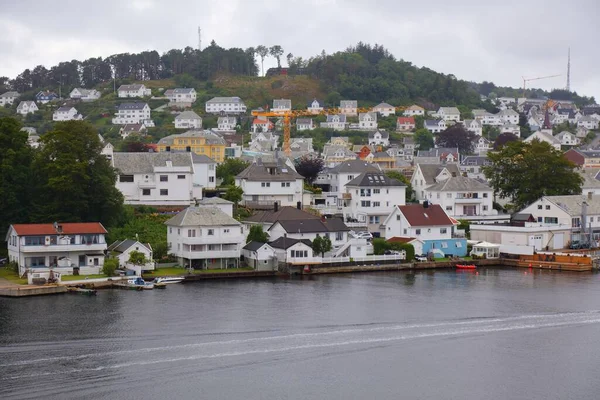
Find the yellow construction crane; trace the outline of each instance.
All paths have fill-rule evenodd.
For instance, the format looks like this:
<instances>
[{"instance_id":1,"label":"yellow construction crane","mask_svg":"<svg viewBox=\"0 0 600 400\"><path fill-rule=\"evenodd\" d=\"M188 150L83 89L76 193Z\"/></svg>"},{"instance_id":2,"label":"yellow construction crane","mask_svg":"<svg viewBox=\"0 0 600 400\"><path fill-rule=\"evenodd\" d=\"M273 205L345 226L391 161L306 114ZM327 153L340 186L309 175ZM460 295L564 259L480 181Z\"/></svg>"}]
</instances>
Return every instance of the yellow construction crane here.
<instances>
[{"instance_id":1,"label":"yellow construction crane","mask_svg":"<svg viewBox=\"0 0 600 400\"><path fill-rule=\"evenodd\" d=\"M530 81L540 80L543 79L547 79L551 78L560 77L561 76L560 74L558 75L545 76L541 77L529 78L522 77L523 81L523 98L525 98L526 83Z\"/></svg>"},{"instance_id":2,"label":"yellow construction crane","mask_svg":"<svg viewBox=\"0 0 600 400\"><path fill-rule=\"evenodd\" d=\"M290 155L291 152L290 143L291 119L304 116L330 115L342 114L342 110L339 108L329 108L318 111L304 110L278 111L276 110L264 111L252 111L251 115L255 117L262 117L266 118L273 117L277 117L282 118L283 124L284 138L283 149L286 155ZM357 113L375 112L371 108L357 108ZM396 111L404 111L407 107L400 106L402 107L394 107Z\"/></svg>"}]
</instances>

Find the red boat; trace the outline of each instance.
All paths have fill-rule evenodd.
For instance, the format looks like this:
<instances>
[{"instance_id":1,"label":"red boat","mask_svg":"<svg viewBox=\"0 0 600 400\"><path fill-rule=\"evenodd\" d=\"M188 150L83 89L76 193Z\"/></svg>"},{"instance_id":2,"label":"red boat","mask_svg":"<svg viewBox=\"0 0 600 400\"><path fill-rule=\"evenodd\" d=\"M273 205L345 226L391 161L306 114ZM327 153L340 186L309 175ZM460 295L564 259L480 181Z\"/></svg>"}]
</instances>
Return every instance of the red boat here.
<instances>
[{"instance_id":1,"label":"red boat","mask_svg":"<svg viewBox=\"0 0 600 400\"><path fill-rule=\"evenodd\" d=\"M468 269L472 270L477 268L476 265L470 264L457 264L456 267L458 269Z\"/></svg>"}]
</instances>

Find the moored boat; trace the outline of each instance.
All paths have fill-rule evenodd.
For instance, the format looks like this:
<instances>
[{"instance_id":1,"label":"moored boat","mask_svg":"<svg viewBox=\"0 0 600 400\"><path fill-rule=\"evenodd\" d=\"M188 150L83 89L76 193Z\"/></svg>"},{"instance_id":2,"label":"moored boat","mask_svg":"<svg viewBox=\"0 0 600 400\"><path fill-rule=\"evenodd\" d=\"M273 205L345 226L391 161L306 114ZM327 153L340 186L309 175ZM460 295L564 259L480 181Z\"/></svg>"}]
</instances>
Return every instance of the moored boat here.
<instances>
[{"instance_id":1,"label":"moored boat","mask_svg":"<svg viewBox=\"0 0 600 400\"><path fill-rule=\"evenodd\" d=\"M150 282L146 282L140 277L135 277L137 278L129 279L127 282L128 287L135 290L150 290L154 289L154 283Z\"/></svg>"},{"instance_id":2,"label":"moored boat","mask_svg":"<svg viewBox=\"0 0 600 400\"><path fill-rule=\"evenodd\" d=\"M477 268L476 265L472 264L456 264L456 268L459 269L468 269L472 270Z\"/></svg>"},{"instance_id":3,"label":"moored boat","mask_svg":"<svg viewBox=\"0 0 600 400\"><path fill-rule=\"evenodd\" d=\"M98 292L94 289L91 289L75 287L68 287L67 290L70 293L74 293L86 295L90 295L90 296L98 294L96 293Z\"/></svg>"},{"instance_id":4,"label":"moored boat","mask_svg":"<svg viewBox=\"0 0 600 400\"><path fill-rule=\"evenodd\" d=\"M185 278L183 277L157 277L152 281L156 284L168 284L179 283L183 282Z\"/></svg>"}]
</instances>

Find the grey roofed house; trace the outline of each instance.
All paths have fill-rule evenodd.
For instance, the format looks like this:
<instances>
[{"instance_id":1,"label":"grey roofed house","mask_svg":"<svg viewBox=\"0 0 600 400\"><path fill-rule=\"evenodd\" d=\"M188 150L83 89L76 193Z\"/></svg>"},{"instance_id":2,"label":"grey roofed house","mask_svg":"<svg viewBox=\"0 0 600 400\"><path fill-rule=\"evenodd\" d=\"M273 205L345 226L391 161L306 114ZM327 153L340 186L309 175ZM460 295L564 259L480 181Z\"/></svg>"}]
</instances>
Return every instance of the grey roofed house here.
<instances>
[{"instance_id":1,"label":"grey roofed house","mask_svg":"<svg viewBox=\"0 0 600 400\"><path fill-rule=\"evenodd\" d=\"M147 105L147 103L141 102L126 102L128 103L123 103L118 106L118 110L140 110L144 109Z\"/></svg>"},{"instance_id":2,"label":"grey roofed house","mask_svg":"<svg viewBox=\"0 0 600 400\"><path fill-rule=\"evenodd\" d=\"M323 157L326 158L336 157L338 156L351 158L349 157L358 157L357 154L352 151L345 146L326 144L323 149Z\"/></svg>"},{"instance_id":3,"label":"grey roofed house","mask_svg":"<svg viewBox=\"0 0 600 400\"><path fill-rule=\"evenodd\" d=\"M343 162L334 167L331 171L333 173L360 173L369 171L380 172L381 170L377 166L362 160L358 159Z\"/></svg>"},{"instance_id":4,"label":"grey roofed house","mask_svg":"<svg viewBox=\"0 0 600 400\"><path fill-rule=\"evenodd\" d=\"M276 240L268 243L268 245L274 248L287 250L290 247L298 243L302 243L312 248L312 242L308 239L297 239L286 237L281 237Z\"/></svg>"},{"instance_id":5,"label":"grey roofed house","mask_svg":"<svg viewBox=\"0 0 600 400\"><path fill-rule=\"evenodd\" d=\"M134 245L138 244L144 247L150 251L152 251L151 245L148 243L143 243L136 240L129 239L125 239L120 241L118 240L111 244L107 249L110 252L115 252L122 253L126 251Z\"/></svg>"},{"instance_id":6,"label":"grey roofed house","mask_svg":"<svg viewBox=\"0 0 600 400\"><path fill-rule=\"evenodd\" d=\"M69 106L63 106L59 107L56 111L59 112L67 112L74 108L75 107Z\"/></svg>"},{"instance_id":7,"label":"grey roofed house","mask_svg":"<svg viewBox=\"0 0 600 400\"><path fill-rule=\"evenodd\" d=\"M450 174L458 176L461 174L460 170L457 164L448 164L444 165L434 164L418 164L426 184L436 184L435 179L445 167Z\"/></svg>"},{"instance_id":8,"label":"grey roofed house","mask_svg":"<svg viewBox=\"0 0 600 400\"><path fill-rule=\"evenodd\" d=\"M433 119L435 120L425 120L424 122L424 126L429 126L438 127L441 120L437 120Z\"/></svg>"},{"instance_id":9,"label":"grey roofed house","mask_svg":"<svg viewBox=\"0 0 600 400\"><path fill-rule=\"evenodd\" d=\"M1 98L7 98L18 97L20 96L18 92L14 91L9 91L0 95Z\"/></svg>"},{"instance_id":10,"label":"grey roofed house","mask_svg":"<svg viewBox=\"0 0 600 400\"><path fill-rule=\"evenodd\" d=\"M174 167L190 167L190 171L193 171L193 167L191 153L187 152L175 153L168 152L142 153L114 152L112 157L113 167L119 171L119 173L127 175L153 173L155 167L166 167L169 160Z\"/></svg>"},{"instance_id":11,"label":"grey roofed house","mask_svg":"<svg viewBox=\"0 0 600 400\"><path fill-rule=\"evenodd\" d=\"M241 249L246 250L253 251L257 251L264 246L271 246L267 243L260 242L254 241L252 241L248 243Z\"/></svg>"},{"instance_id":12,"label":"grey roofed house","mask_svg":"<svg viewBox=\"0 0 600 400\"><path fill-rule=\"evenodd\" d=\"M368 117L370 117L376 121L377 121L377 113L375 112L368 112L364 113L359 113L358 119L360 120L358 121L363 121Z\"/></svg>"},{"instance_id":13,"label":"grey roofed house","mask_svg":"<svg viewBox=\"0 0 600 400\"><path fill-rule=\"evenodd\" d=\"M192 157L192 160L194 164L216 164L216 161L207 156L203 154L197 154L193 152L190 152Z\"/></svg>"},{"instance_id":14,"label":"grey roofed house","mask_svg":"<svg viewBox=\"0 0 600 400\"><path fill-rule=\"evenodd\" d=\"M141 131L146 129L144 124L140 123L136 124L125 124L121 129L122 132L130 133L137 132L141 132Z\"/></svg>"},{"instance_id":15,"label":"grey roofed house","mask_svg":"<svg viewBox=\"0 0 600 400\"><path fill-rule=\"evenodd\" d=\"M198 138L200 137L205 138L207 144L227 144L224 138L213 132L208 130L191 130L180 134L174 134L163 138L158 141L159 144L171 145L175 138L179 137L192 138Z\"/></svg>"},{"instance_id":16,"label":"grey roofed house","mask_svg":"<svg viewBox=\"0 0 600 400\"><path fill-rule=\"evenodd\" d=\"M138 91L144 85L140 84L131 84L129 85L121 85L118 90L119 91Z\"/></svg>"},{"instance_id":17,"label":"grey roofed house","mask_svg":"<svg viewBox=\"0 0 600 400\"><path fill-rule=\"evenodd\" d=\"M491 162L487 156L468 156L464 157L460 164L462 166L482 166L491 165Z\"/></svg>"},{"instance_id":18,"label":"grey roofed house","mask_svg":"<svg viewBox=\"0 0 600 400\"><path fill-rule=\"evenodd\" d=\"M174 88L176 89L171 89L173 94L187 94L193 92L191 91L195 91L195 89L191 88Z\"/></svg>"},{"instance_id":19,"label":"grey roofed house","mask_svg":"<svg viewBox=\"0 0 600 400\"><path fill-rule=\"evenodd\" d=\"M215 97L207 101L207 103L243 103L243 101L238 97Z\"/></svg>"},{"instance_id":20,"label":"grey roofed house","mask_svg":"<svg viewBox=\"0 0 600 400\"><path fill-rule=\"evenodd\" d=\"M223 124L225 123L230 124L234 124L237 122L237 118L234 116L222 116L218 118L217 123L218 124Z\"/></svg>"},{"instance_id":21,"label":"grey roofed house","mask_svg":"<svg viewBox=\"0 0 600 400\"><path fill-rule=\"evenodd\" d=\"M312 123L312 119L310 118L298 118L296 121L296 125L310 125Z\"/></svg>"},{"instance_id":22,"label":"grey roofed house","mask_svg":"<svg viewBox=\"0 0 600 400\"><path fill-rule=\"evenodd\" d=\"M444 112L444 114L449 115L453 115L460 114L460 112L457 107L440 107L440 111Z\"/></svg>"},{"instance_id":23,"label":"grey roofed house","mask_svg":"<svg viewBox=\"0 0 600 400\"><path fill-rule=\"evenodd\" d=\"M292 138L290 142L290 146L291 150L301 152L309 152L313 151L313 139L311 138Z\"/></svg>"},{"instance_id":24,"label":"grey roofed house","mask_svg":"<svg viewBox=\"0 0 600 400\"><path fill-rule=\"evenodd\" d=\"M217 207L188 207L165 222L165 225L172 226L240 226L241 223L228 215Z\"/></svg>"},{"instance_id":25,"label":"grey roofed house","mask_svg":"<svg viewBox=\"0 0 600 400\"><path fill-rule=\"evenodd\" d=\"M428 191L440 191L444 192L469 191L492 191L493 189L488 185L476 179L461 176L457 175L449 178L440 182L434 184L426 189Z\"/></svg>"},{"instance_id":26,"label":"grey roofed house","mask_svg":"<svg viewBox=\"0 0 600 400\"><path fill-rule=\"evenodd\" d=\"M582 211L582 208L584 201L587 205L587 215L596 215L600 214L600 201L596 198L592 197L591 201L587 195L565 195L563 196L544 196L545 199L553 203L573 217L577 217L581 215Z\"/></svg>"},{"instance_id":27,"label":"grey roofed house","mask_svg":"<svg viewBox=\"0 0 600 400\"><path fill-rule=\"evenodd\" d=\"M234 203L225 199L218 197L214 197L206 198L206 197L198 201L198 204L205 205L219 205L234 204Z\"/></svg>"},{"instance_id":28,"label":"grey roofed house","mask_svg":"<svg viewBox=\"0 0 600 400\"><path fill-rule=\"evenodd\" d=\"M446 154L452 154L456 156L454 157L458 157L458 148L433 148L429 150L418 150L417 157L437 157L437 158L441 157Z\"/></svg>"},{"instance_id":29,"label":"grey roofed house","mask_svg":"<svg viewBox=\"0 0 600 400\"><path fill-rule=\"evenodd\" d=\"M344 114L335 114L329 115L329 113L326 117L326 122L329 123L333 122L346 123L347 119L347 116ZM334 121L337 119L339 119L339 121Z\"/></svg>"},{"instance_id":30,"label":"grey roofed house","mask_svg":"<svg viewBox=\"0 0 600 400\"><path fill-rule=\"evenodd\" d=\"M387 103L383 102L375 106L374 109L385 108L393 108L395 107Z\"/></svg>"},{"instance_id":31,"label":"grey roofed house","mask_svg":"<svg viewBox=\"0 0 600 400\"><path fill-rule=\"evenodd\" d=\"M284 206L275 211L269 210L262 210L245 219L244 222L263 223L274 223L280 220L297 220L320 219L320 217L297 208L296 207Z\"/></svg>"},{"instance_id":32,"label":"grey roofed house","mask_svg":"<svg viewBox=\"0 0 600 400\"><path fill-rule=\"evenodd\" d=\"M274 99L273 102L273 108L276 109L283 108L287 108L291 109L292 104L290 99Z\"/></svg>"},{"instance_id":33,"label":"grey roofed house","mask_svg":"<svg viewBox=\"0 0 600 400\"><path fill-rule=\"evenodd\" d=\"M382 130L376 130L378 131L368 133L368 138L370 139L374 138L375 134L378 133L381 135L382 139L389 139L389 132Z\"/></svg>"},{"instance_id":34,"label":"grey roofed house","mask_svg":"<svg viewBox=\"0 0 600 400\"><path fill-rule=\"evenodd\" d=\"M492 116L493 114L484 109L476 109L472 110L473 117L475 118L487 116Z\"/></svg>"},{"instance_id":35,"label":"grey roofed house","mask_svg":"<svg viewBox=\"0 0 600 400\"><path fill-rule=\"evenodd\" d=\"M496 115L501 116L519 116L519 113L511 109L504 109L506 110L502 110Z\"/></svg>"},{"instance_id":36,"label":"grey roofed house","mask_svg":"<svg viewBox=\"0 0 600 400\"><path fill-rule=\"evenodd\" d=\"M318 107L324 107L324 103L325 104L323 101L315 99L308 101L307 106L307 108L311 108L314 101L315 103L315 101L319 104Z\"/></svg>"},{"instance_id":37,"label":"grey roofed house","mask_svg":"<svg viewBox=\"0 0 600 400\"><path fill-rule=\"evenodd\" d=\"M197 115L194 111L184 111L175 117L175 120L186 120L188 119L201 120L201 117Z\"/></svg>"},{"instance_id":38,"label":"grey roofed house","mask_svg":"<svg viewBox=\"0 0 600 400\"><path fill-rule=\"evenodd\" d=\"M390 178L382 172L364 172L346 184L346 186L370 187L374 187L407 186L400 181L396 179Z\"/></svg>"},{"instance_id":39,"label":"grey roofed house","mask_svg":"<svg viewBox=\"0 0 600 400\"><path fill-rule=\"evenodd\" d=\"M319 219L297 220L278 220L268 229L270 230L278 223L288 233L320 233L335 232L348 231L350 230L346 225L341 218L322 219L318 218Z\"/></svg>"},{"instance_id":40,"label":"grey roofed house","mask_svg":"<svg viewBox=\"0 0 600 400\"><path fill-rule=\"evenodd\" d=\"M587 168L582 170L578 170L579 174L583 177L582 192L585 195L587 191L595 189L600 189L600 169L596 168Z\"/></svg>"},{"instance_id":41,"label":"grey roofed house","mask_svg":"<svg viewBox=\"0 0 600 400\"><path fill-rule=\"evenodd\" d=\"M287 181L299 179L304 179L296 171L285 164L278 161L274 162L263 162L259 158L258 162L253 163L235 177L238 179L244 179L250 181Z\"/></svg>"},{"instance_id":42,"label":"grey roofed house","mask_svg":"<svg viewBox=\"0 0 600 400\"><path fill-rule=\"evenodd\" d=\"M340 103L340 108L357 108L357 100L341 100Z\"/></svg>"}]
</instances>

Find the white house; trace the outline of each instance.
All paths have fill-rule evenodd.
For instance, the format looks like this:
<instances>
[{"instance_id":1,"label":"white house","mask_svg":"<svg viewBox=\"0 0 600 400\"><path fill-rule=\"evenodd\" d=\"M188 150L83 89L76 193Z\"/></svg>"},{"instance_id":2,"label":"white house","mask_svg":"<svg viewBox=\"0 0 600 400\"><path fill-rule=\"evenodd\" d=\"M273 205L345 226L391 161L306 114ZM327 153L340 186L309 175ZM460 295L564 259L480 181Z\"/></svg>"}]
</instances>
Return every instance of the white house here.
<instances>
[{"instance_id":1,"label":"white house","mask_svg":"<svg viewBox=\"0 0 600 400\"><path fill-rule=\"evenodd\" d=\"M245 113L247 109L245 103L238 97L214 97L205 103L205 108L207 113L218 114L222 113L229 114L238 114Z\"/></svg>"},{"instance_id":2,"label":"white house","mask_svg":"<svg viewBox=\"0 0 600 400\"><path fill-rule=\"evenodd\" d=\"M178 88L174 89L170 89L165 91L165 95L169 100L169 106L190 107L195 102L197 98L197 94L194 88Z\"/></svg>"},{"instance_id":3,"label":"white house","mask_svg":"<svg viewBox=\"0 0 600 400\"><path fill-rule=\"evenodd\" d=\"M139 135L143 135L145 134L147 130L146 126L142 123L137 123L139 124L126 124L120 128L119 133L121 135L122 139L126 139L129 136L133 134Z\"/></svg>"},{"instance_id":4,"label":"white house","mask_svg":"<svg viewBox=\"0 0 600 400\"><path fill-rule=\"evenodd\" d=\"M520 137L520 127L519 125L511 124L504 124L500 126L500 133L510 133L514 135L518 138Z\"/></svg>"},{"instance_id":5,"label":"white house","mask_svg":"<svg viewBox=\"0 0 600 400\"><path fill-rule=\"evenodd\" d=\"M462 159L460 165L460 170L464 176L465 173L467 177L477 179L481 181L487 180L483 171L483 167L486 166L492 165L492 162L485 156L480 155L478 156L467 156Z\"/></svg>"},{"instance_id":6,"label":"white house","mask_svg":"<svg viewBox=\"0 0 600 400\"><path fill-rule=\"evenodd\" d=\"M274 99L273 102L273 106L271 110L271 111L276 112L287 112L291 111L292 107L292 103L290 99Z\"/></svg>"},{"instance_id":7,"label":"white house","mask_svg":"<svg viewBox=\"0 0 600 400\"><path fill-rule=\"evenodd\" d=\"M406 116L424 116L425 114L425 110L424 108L417 105L411 105L402 112Z\"/></svg>"},{"instance_id":8,"label":"white house","mask_svg":"<svg viewBox=\"0 0 600 400\"><path fill-rule=\"evenodd\" d=\"M416 127L416 122L414 118L415 117L409 116L411 117L398 117L397 120L397 128L396 126L397 131L406 132L414 130Z\"/></svg>"},{"instance_id":9,"label":"white house","mask_svg":"<svg viewBox=\"0 0 600 400\"><path fill-rule=\"evenodd\" d=\"M348 116L356 116L357 114L358 107L357 102L356 100L341 100L340 102L339 113Z\"/></svg>"},{"instance_id":10,"label":"white house","mask_svg":"<svg viewBox=\"0 0 600 400\"><path fill-rule=\"evenodd\" d=\"M483 125L487 125L498 126L504 123L501 119L499 115L491 113L483 109L474 109L472 111L474 118L479 121ZM517 122L518 124L518 119Z\"/></svg>"},{"instance_id":11,"label":"white house","mask_svg":"<svg viewBox=\"0 0 600 400\"><path fill-rule=\"evenodd\" d=\"M151 89L147 88L142 84L132 84L130 85L121 85L118 89L118 97L121 98L138 97L151 96Z\"/></svg>"},{"instance_id":12,"label":"white house","mask_svg":"<svg viewBox=\"0 0 600 400\"><path fill-rule=\"evenodd\" d=\"M482 131L483 127L481 123L476 119L466 119L463 121L463 125L466 130L475 134L479 136L482 136Z\"/></svg>"},{"instance_id":13,"label":"white house","mask_svg":"<svg viewBox=\"0 0 600 400\"><path fill-rule=\"evenodd\" d=\"M442 119L438 120L425 120L424 123L424 128L428 130L433 133L439 133L445 130L446 128L446 121Z\"/></svg>"},{"instance_id":14,"label":"white house","mask_svg":"<svg viewBox=\"0 0 600 400\"><path fill-rule=\"evenodd\" d=\"M136 240L128 239L123 240L118 240L111 244L107 249L109 255L115 257L118 261L120 267L135 271L136 276L140 276L145 271L149 271L154 270L155 267L153 259L153 250L150 243L142 243ZM129 262L130 256L133 251L142 253L147 261L144 265L137 265Z\"/></svg>"},{"instance_id":15,"label":"white house","mask_svg":"<svg viewBox=\"0 0 600 400\"><path fill-rule=\"evenodd\" d=\"M296 121L296 131L314 130L316 127L313 122L313 118L298 118Z\"/></svg>"},{"instance_id":16,"label":"white house","mask_svg":"<svg viewBox=\"0 0 600 400\"><path fill-rule=\"evenodd\" d=\"M133 103L123 103L119 105L115 116L112 120L112 123L120 125L143 123L147 126L154 126L154 125L151 119L151 110L147 103L139 102L135 102Z\"/></svg>"},{"instance_id":17,"label":"white house","mask_svg":"<svg viewBox=\"0 0 600 400\"><path fill-rule=\"evenodd\" d=\"M237 123L237 117L233 116L223 116L218 118L217 123L217 129L215 130L222 131L235 131Z\"/></svg>"},{"instance_id":18,"label":"white house","mask_svg":"<svg viewBox=\"0 0 600 400\"><path fill-rule=\"evenodd\" d=\"M484 154L491 150L493 147L493 143L489 140L483 137L483 136L479 136L475 138L474 143L473 149L476 154Z\"/></svg>"},{"instance_id":19,"label":"white house","mask_svg":"<svg viewBox=\"0 0 600 400\"><path fill-rule=\"evenodd\" d=\"M320 255L313 252L311 239L297 239L286 237L281 237L269 243L269 245L274 251L275 256L278 262L284 264L301 265L320 264L322 260Z\"/></svg>"},{"instance_id":20,"label":"white house","mask_svg":"<svg viewBox=\"0 0 600 400\"><path fill-rule=\"evenodd\" d=\"M22 115L26 115L30 113L33 113L39 110L35 102L33 101L21 101L17 107L16 111L17 113Z\"/></svg>"},{"instance_id":21,"label":"white house","mask_svg":"<svg viewBox=\"0 0 600 400\"><path fill-rule=\"evenodd\" d=\"M372 111L375 112L384 117L388 117L390 115L394 115L395 113L395 107L387 103L383 102L373 107Z\"/></svg>"},{"instance_id":22,"label":"white house","mask_svg":"<svg viewBox=\"0 0 600 400\"><path fill-rule=\"evenodd\" d=\"M316 99L314 99L308 103L307 107L307 111L311 112L313 114L317 114L321 113L324 109L324 104L323 102Z\"/></svg>"},{"instance_id":23,"label":"white house","mask_svg":"<svg viewBox=\"0 0 600 400\"><path fill-rule=\"evenodd\" d=\"M451 176L451 177L428 187L424 190L426 201L432 204L438 204L451 216L465 218L492 215L496 215L497 211L493 209L493 189L486 184L476 179L460 176Z\"/></svg>"},{"instance_id":24,"label":"white house","mask_svg":"<svg viewBox=\"0 0 600 400\"><path fill-rule=\"evenodd\" d=\"M299 240L313 240L318 236L326 236L331 240L333 249L337 250L348 242L348 233L350 230L344 223L341 218L323 218L319 218L284 220L280 219L273 223L267 231L271 240L276 240L280 238L291 238Z\"/></svg>"},{"instance_id":25,"label":"white house","mask_svg":"<svg viewBox=\"0 0 600 400\"><path fill-rule=\"evenodd\" d=\"M562 146L575 146L580 144L580 139L574 134L570 132L566 131L563 131L554 136L558 140L559 140Z\"/></svg>"},{"instance_id":26,"label":"white house","mask_svg":"<svg viewBox=\"0 0 600 400\"><path fill-rule=\"evenodd\" d=\"M278 159L274 162L264 162L260 159L250 165L243 171L235 177L235 185L243 189L243 201L247 206L271 204L276 202L282 206L293 206L302 201L303 183L303 177L296 172L292 167Z\"/></svg>"},{"instance_id":27,"label":"white house","mask_svg":"<svg viewBox=\"0 0 600 400\"><path fill-rule=\"evenodd\" d=\"M429 150L418 150L416 157L414 159L415 164L442 164L459 163L459 153L458 148L433 148Z\"/></svg>"},{"instance_id":28,"label":"white house","mask_svg":"<svg viewBox=\"0 0 600 400\"><path fill-rule=\"evenodd\" d=\"M246 264L258 271L269 271L276 270L278 264L275 249L268 244L254 241L251 241L244 246L241 251L241 255Z\"/></svg>"},{"instance_id":29,"label":"white house","mask_svg":"<svg viewBox=\"0 0 600 400\"><path fill-rule=\"evenodd\" d=\"M343 130L345 129L347 124L346 121L346 115L344 114L338 114L336 115L327 115L326 118L326 122L322 122L321 124L321 128L326 128L336 130Z\"/></svg>"},{"instance_id":30,"label":"white house","mask_svg":"<svg viewBox=\"0 0 600 400\"><path fill-rule=\"evenodd\" d=\"M179 114L175 117L174 122L175 128L180 129L202 129L202 118L193 111L188 111L183 112Z\"/></svg>"},{"instance_id":31,"label":"white house","mask_svg":"<svg viewBox=\"0 0 600 400\"><path fill-rule=\"evenodd\" d=\"M102 96L98 90L94 89L74 88L70 93L69 97L72 99L79 99L85 102L93 101L98 99Z\"/></svg>"},{"instance_id":32,"label":"white house","mask_svg":"<svg viewBox=\"0 0 600 400\"><path fill-rule=\"evenodd\" d=\"M395 179L390 178L382 172L364 172L345 185L345 192L350 196L349 206L344 209L344 214L346 218L350 217L354 220L368 224L369 231L375 232L379 231L379 226L396 205L404 205L406 196L406 185Z\"/></svg>"},{"instance_id":33,"label":"white house","mask_svg":"<svg viewBox=\"0 0 600 400\"><path fill-rule=\"evenodd\" d=\"M593 130L598 129L599 125L599 121L591 116L582 116L577 122L577 126L585 128L589 130Z\"/></svg>"},{"instance_id":34,"label":"white house","mask_svg":"<svg viewBox=\"0 0 600 400\"><path fill-rule=\"evenodd\" d=\"M20 96L18 92L13 91L9 91L4 93L0 95L0 106L11 105L16 101L16 99Z\"/></svg>"},{"instance_id":35,"label":"white house","mask_svg":"<svg viewBox=\"0 0 600 400\"><path fill-rule=\"evenodd\" d=\"M337 145L325 144L324 149L323 147L322 157L326 165L331 168L345 161L357 159L357 155L346 146L341 145Z\"/></svg>"},{"instance_id":36,"label":"white house","mask_svg":"<svg viewBox=\"0 0 600 400\"><path fill-rule=\"evenodd\" d=\"M333 213L341 213L343 208L349 206L350 197L346 192L345 185L365 172L382 172L378 166L356 158L356 154L352 153L354 158L350 159L343 159L333 167L323 170L317 178L315 184L323 189L323 200L316 204L317 208L332 208ZM348 151L347 147L343 146L336 146L337 148Z\"/></svg>"},{"instance_id":37,"label":"white house","mask_svg":"<svg viewBox=\"0 0 600 400\"><path fill-rule=\"evenodd\" d=\"M542 141L549 144L557 150L561 150L561 142L555 137L551 134L547 133L543 130L540 130L533 133L522 141L530 143L534 140Z\"/></svg>"},{"instance_id":38,"label":"white house","mask_svg":"<svg viewBox=\"0 0 600 400\"><path fill-rule=\"evenodd\" d=\"M83 119L82 115L78 114L77 110L73 107L67 106L63 106L56 110L53 114L53 121L62 121L79 120Z\"/></svg>"},{"instance_id":39,"label":"white house","mask_svg":"<svg viewBox=\"0 0 600 400\"><path fill-rule=\"evenodd\" d=\"M497 116L503 124L507 124L518 125L519 121L519 113L511 109L504 109L506 110L501 110L497 115Z\"/></svg>"},{"instance_id":40,"label":"white house","mask_svg":"<svg viewBox=\"0 0 600 400\"><path fill-rule=\"evenodd\" d=\"M390 143L389 140L389 133L385 131L380 130L376 130L378 131L368 133L368 144L371 145L376 145L374 146L380 145L386 147L388 147Z\"/></svg>"},{"instance_id":41,"label":"white house","mask_svg":"<svg viewBox=\"0 0 600 400\"><path fill-rule=\"evenodd\" d=\"M444 120L445 121L453 121L460 122L460 111L455 107L440 107L437 112L438 117Z\"/></svg>"},{"instance_id":42,"label":"white house","mask_svg":"<svg viewBox=\"0 0 600 400\"><path fill-rule=\"evenodd\" d=\"M377 128L377 113L373 112L368 112L370 113L360 113L358 119L359 117L359 129L362 130L376 130Z\"/></svg>"},{"instance_id":43,"label":"white house","mask_svg":"<svg viewBox=\"0 0 600 400\"><path fill-rule=\"evenodd\" d=\"M193 185L194 169L191 152L174 152L136 153L114 152L112 160L113 166L119 173L116 186L123 194L126 204L155 205L175 205L179 206L191 204L194 198L202 199L202 189Z\"/></svg>"},{"instance_id":44,"label":"white house","mask_svg":"<svg viewBox=\"0 0 600 400\"><path fill-rule=\"evenodd\" d=\"M19 264L19 275L23 276L27 270L42 272L51 268L55 271L65 275L78 274L85 275L101 273L104 261L104 254L107 248L105 237L107 231L100 222L79 223L55 223L44 224L14 224L9 227L6 237L9 261Z\"/></svg>"},{"instance_id":45,"label":"white house","mask_svg":"<svg viewBox=\"0 0 600 400\"><path fill-rule=\"evenodd\" d=\"M216 161L205 155L192 152L192 160L194 169L193 180L193 184L202 188L213 189L216 187L216 167L217 165Z\"/></svg>"},{"instance_id":46,"label":"white house","mask_svg":"<svg viewBox=\"0 0 600 400\"><path fill-rule=\"evenodd\" d=\"M171 253L177 257L180 264L191 268L208 269L235 268L239 266L239 259L245 238L244 229L241 223L217 207L206 207L188 207L164 223L167 227L167 242Z\"/></svg>"},{"instance_id":47,"label":"white house","mask_svg":"<svg viewBox=\"0 0 600 400\"><path fill-rule=\"evenodd\" d=\"M269 119L265 118L255 118L252 123L251 129L252 133L264 132L268 132L274 129L274 125Z\"/></svg>"},{"instance_id":48,"label":"white house","mask_svg":"<svg viewBox=\"0 0 600 400\"><path fill-rule=\"evenodd\" d=\"M415 193L416 199L420 201L427 199L425 191L430 186L448 179L453 176L460 176L460 171L457 164L452 163L444 165L438 164L432 164L416 163L416 167L411 178L411 185Z\"/></svg>"}]
</instances>

